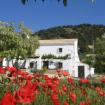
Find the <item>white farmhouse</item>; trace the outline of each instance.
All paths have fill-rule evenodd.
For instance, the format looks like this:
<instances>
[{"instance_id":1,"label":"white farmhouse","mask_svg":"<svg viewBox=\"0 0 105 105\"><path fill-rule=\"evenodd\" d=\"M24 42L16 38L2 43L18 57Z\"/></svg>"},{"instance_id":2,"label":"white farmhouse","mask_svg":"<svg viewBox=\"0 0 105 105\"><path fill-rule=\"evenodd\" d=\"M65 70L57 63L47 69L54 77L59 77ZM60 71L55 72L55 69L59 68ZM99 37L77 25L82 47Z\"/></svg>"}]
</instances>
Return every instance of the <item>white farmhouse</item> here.
<instances>
[{"instance_id":1,"label":"white farmhouse","mask_svg":"<svg viewBox=\"0 0 105 105\"><path fill-rule=\"evenodd\" d=\"M35 53L35 57L34 58L30 58L26 60L20 60L19 62L20 66L24 66L26 69L30 67L32 68L36 68L36 70L44 68L47 68L49 70L55 70L59 69L66 70L74 77L85 77L85 78L89 76L89 75L93 75L94 73L94 68L89 68L91 67L87 64L81 63L79 59L78 52L78 39L55 39L51 40L39 40L40 45L38 49L37 49ZM12 66L12 64L13 63L9 62L9 65Z\"/></svg>"}]
</instances>

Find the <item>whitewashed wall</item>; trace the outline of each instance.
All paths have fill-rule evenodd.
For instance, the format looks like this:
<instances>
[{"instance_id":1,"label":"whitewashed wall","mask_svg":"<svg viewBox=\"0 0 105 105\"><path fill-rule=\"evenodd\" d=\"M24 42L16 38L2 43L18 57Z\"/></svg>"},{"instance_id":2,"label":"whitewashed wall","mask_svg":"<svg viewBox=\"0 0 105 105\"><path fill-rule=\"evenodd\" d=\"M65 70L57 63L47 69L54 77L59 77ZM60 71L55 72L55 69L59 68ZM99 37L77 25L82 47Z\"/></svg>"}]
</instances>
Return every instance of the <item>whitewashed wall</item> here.
<instances>
[{"instance_id":1,"label":"whitewashed wall","mask_svg":"<svg viewBox=\"0 0 105 105\"><path fill-rule=\"evenodd\" d=\"M69 45L42 45L36 50L35 54L41 56L46 54L46 55L50 54L58 56L65 56L66 54L70 54L71 56L71 60L77 61L78 62L79 61L78 50L78 45L77 47L78 43L78 40L75 40L77 41L73 41L75 42ZM58 51L59 48L62 48L62 52L61 53L59 52Z\"/></svg>"},{"instance_id":2,"label":"whitewashed wall","mask_svg":"<svg viewBox=\"0 0 105 105\"><path fill-rule=\"evenodd\" d=\"M58 56L63 56L67 54L70 54L72 50L72 54L74 55L74 49L73 45L54 45L52 46L48 45L50 46L47 45L45 46L41 46L36 50L36 54L40 55L41 56L45 54L52 54ZM63 49L61 53L58 52L58 49L61 48Z\"/></svg>"}]
</instances>

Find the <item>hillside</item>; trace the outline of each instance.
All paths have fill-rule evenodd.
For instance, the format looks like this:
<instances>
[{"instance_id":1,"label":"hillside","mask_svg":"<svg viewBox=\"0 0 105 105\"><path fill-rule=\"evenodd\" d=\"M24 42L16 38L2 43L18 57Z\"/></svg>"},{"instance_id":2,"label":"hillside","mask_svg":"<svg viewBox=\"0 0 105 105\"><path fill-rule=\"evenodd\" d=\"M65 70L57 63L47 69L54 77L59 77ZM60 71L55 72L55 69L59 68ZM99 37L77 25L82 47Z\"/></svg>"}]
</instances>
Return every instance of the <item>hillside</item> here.
<instances>
[{"instance_id":1,"label":"hillside","mask_svg":"<svg viewBox=\"0 0 105 105\"><path fill-rule=\"evenodd\" d=\"M50 28L45 30L41 30L35 33L34 34L34 35L38 35L41 39L53 39L68 38L78 38L79 40L79 53L82 53L83 56L83 53L88 53L89 51L88 45L92 45L94 39L95 42L96 38L97 38L102 36L105 32L105 26L103 25L97 25L85 24L81 24L79 25L74 25L62 26Z\"/></svg>"}]
</instances>

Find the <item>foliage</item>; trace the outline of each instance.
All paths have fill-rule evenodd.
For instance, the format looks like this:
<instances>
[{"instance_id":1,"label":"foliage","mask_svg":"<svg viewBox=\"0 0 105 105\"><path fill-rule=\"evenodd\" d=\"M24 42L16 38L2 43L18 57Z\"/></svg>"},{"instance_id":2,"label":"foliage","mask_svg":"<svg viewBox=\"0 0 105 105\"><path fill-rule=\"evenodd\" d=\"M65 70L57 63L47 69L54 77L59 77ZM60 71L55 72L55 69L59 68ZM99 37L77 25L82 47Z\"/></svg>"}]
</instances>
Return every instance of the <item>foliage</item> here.
<instances>
[{"instance_id":1,"label":"foliage","mask_svg":"<svg viewBox=\"0 0 105 105\"><path fill-rule=\"evenodd\" d=\"M35 49L38 48L39 44L38 42L38 38L37 36L33 37L35 36L32 36L32 34L31 30L27 28L22 24L20 24L18 29L12 24L3 22L0 22L0 56L3 57L7 57L12 58L21 56L22 57L32 56L35 53ZM19 30L18 33L16 30Z\"/></svg>"},{"instance_id":2,"label":"foliage","mask_svg":"<svg viewBox=\"0 0 105 105\"><path fill-rule=\"evenodd\" d=\"M16 50L20 50L16 48L20 48L20 45L19 40L21 43L21 36L17 33L15 31L14 27L10 24L2 22L0 22L0 56L4 56L2 57L6 56L4 57L11 56L16 56L18 51Z\"/></svg>"},{"instance_id":3,"label":"foliage","mask_svg":"<svg viewBox=\"0 0 105 105\"><path fill-rule=\"evenodd\" d=\"M104 35L100 38L97 38L95 45L95 52L96 56L95 57L95 65L97 69L97 72L103 73L104 72L105 74L105 34L102 34Z\"/></svg>"},{"instance_id":4,"label":"foliage","mask_svg":"<svg viewBox=\"0 0 105 105\"><path fill-rule=\"evenodd\" d=\"M68 54L64 56L57 56L50 54L46 55L44 55L43 54L42 59L64 59L64 60L69 58L69 55Z\"/></svg>"}]
</instances>

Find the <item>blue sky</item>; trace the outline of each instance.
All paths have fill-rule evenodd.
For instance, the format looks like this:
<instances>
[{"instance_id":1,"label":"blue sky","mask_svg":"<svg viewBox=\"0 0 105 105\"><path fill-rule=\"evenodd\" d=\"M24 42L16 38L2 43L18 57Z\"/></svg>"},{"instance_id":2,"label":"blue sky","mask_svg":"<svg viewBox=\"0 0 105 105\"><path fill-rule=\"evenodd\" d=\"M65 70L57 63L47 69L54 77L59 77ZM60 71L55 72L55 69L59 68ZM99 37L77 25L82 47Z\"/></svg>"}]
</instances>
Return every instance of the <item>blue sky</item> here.
<instances>
[{"instance_id":1,"label":"blue sky","mask_svg":"<svg viewBox=\"0 0 105 105\"><path fill-rule=\"evenodd\" d=\"M0 21L10 22L14 22L18 24L20 22L24 22L24 23L27 27L32 29L33 31L37 31L42 29L46 29L52 27L63 25L76 25L85 23L98 24L104 24L105 26L105 0L95 0L97 1L93 4L92 5L91 0L68 0L68 6L66 7L63 6L62 2L59 2L58 4L57 0L46 0L45 3L41 2L41 0L37 0L36 4L34 1L35 0L29 0L30 2L24 6L24 5L21 4L20 0L0 0Z\"/></svg>"}]
</instances>

